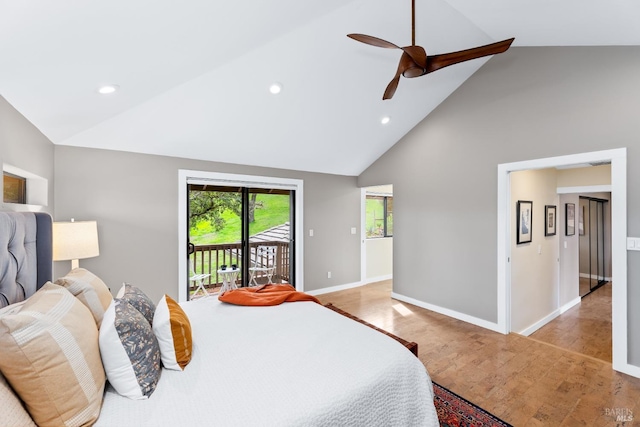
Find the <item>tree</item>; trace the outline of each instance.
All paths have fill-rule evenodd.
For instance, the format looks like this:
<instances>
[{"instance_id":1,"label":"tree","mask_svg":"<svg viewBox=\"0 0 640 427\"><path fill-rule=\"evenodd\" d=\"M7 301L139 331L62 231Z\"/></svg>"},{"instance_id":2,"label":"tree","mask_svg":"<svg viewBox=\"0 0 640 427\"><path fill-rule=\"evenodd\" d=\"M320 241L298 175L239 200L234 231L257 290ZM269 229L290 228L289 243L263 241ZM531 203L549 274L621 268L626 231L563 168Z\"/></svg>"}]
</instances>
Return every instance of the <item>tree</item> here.
<instances>
[{"instance_id":1,"label":"tree","mask_svg":"<svg viewBox=\"0 0 640 427\"><path fill-rule=\"evenodd\" d=\"M210 223L216 231L220 231L225 226L225 221L222 216L224 212L228 210L240 217L242 209L242 193L217 191L189 190L189 228L195 228L199 222L204 220ZM251 193L249 200L249 223L255 222L255 209L259 209L263 207L263 203L256 201L257 193Z\"/></svg>"},{"instance_id":2,"label":"tree","mask_svg":"<svg viewBox=\"0 0 640 427\"><path fill-rule=\"evenodd\" d=\"M255 215L256 203L257 193L252 193L250 194L249 205L249 223L253 223L255 220Z\"/></svg>"},{"instance_id":3,"label":"tree","mask_svg":"<svg viewBox=\"0 0 640 427\"><path fill-rule=\"evenodd\" d=\"M213 191L199 191L191 190L189 193L189 227L195 227L199 221L205 220L211 223L216 231L221 230L225 224L222 214L228 209L240 217L242 204L240 193Z\"/></svg>"}]
</instances>

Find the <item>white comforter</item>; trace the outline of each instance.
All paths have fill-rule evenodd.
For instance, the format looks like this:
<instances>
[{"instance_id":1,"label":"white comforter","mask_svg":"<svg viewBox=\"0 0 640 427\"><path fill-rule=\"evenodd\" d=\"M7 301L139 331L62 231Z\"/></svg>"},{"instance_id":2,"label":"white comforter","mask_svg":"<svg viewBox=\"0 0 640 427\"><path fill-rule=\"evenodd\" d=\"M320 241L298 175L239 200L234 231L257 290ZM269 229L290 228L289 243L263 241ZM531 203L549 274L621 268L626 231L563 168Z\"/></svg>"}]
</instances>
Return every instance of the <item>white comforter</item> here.
<instances>
[{"instance_id":1,"label":"white comforter","mask_svg":"<svg viewBox=\"0 0 640 427\"><path fill-rule=\"evenodd\" d=\"M194 344L193 359L183 372L164 370L155 392L148 400L136 401L119 396L108 384L98 426L325 426L439 426L434 407L431 382L422 363L397 341L312 302L285 303L275 307L242 307L221 303L214 296L182 304L192 323Z\"/></svg>"}]
</instances>

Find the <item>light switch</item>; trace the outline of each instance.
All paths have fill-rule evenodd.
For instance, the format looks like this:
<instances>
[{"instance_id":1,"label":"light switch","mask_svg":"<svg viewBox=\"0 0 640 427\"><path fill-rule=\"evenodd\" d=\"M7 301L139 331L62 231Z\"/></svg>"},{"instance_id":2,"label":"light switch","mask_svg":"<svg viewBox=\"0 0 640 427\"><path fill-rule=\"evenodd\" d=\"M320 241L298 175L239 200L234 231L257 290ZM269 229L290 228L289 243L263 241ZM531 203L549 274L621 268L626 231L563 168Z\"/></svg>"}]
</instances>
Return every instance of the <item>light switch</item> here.
<instances>
[{"instance_id":1,"label":"light switch","mask_svg":"<svg viewBox=\"0 0 640 427\"><path fill-rule=\"evenodd\" d=\"M627 249L629 250L640 251L640 238L627 237Z\"/></svg>"},{"instance_id":2,"label":"light switch","mask_svg":"<svg viewBox=\"0 0 640 427\"><path fill-rule=\"evenodd\" d=\"M312 237L314 236L314 231L313 229L309 229L309 236Z\"/></svg>"},{"instance_id":3,"label":"light switch","mask_svg":"<svg viewBox=\"0 0 640 427\"><path fill-rule=\"evenodd\" d=\"M351 230L351 234L354 235L358 232L357 231L356 227L352 227Z\"/></svg>"}]
</instances>

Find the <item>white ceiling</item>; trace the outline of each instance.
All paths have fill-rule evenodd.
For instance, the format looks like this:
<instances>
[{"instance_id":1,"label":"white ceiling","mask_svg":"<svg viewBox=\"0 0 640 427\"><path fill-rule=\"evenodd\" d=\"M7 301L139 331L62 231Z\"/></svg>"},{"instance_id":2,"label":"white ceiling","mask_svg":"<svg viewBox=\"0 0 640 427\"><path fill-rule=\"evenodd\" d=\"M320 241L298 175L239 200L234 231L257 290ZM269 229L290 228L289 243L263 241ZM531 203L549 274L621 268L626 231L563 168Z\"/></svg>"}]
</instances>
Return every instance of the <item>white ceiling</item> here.
<instances>
[{"instance_id":1,"label":"white ceiling","mask_svg":"<svg viewBox=\"0 0 640 427\"><path fill-rule=\"evenodd\" d=\"M224 2L199 0L113 0L106 2L79 0L0 0L0 94L56 144L102 148L271 167L351 175L358 175L402 137L479 68L488 58L462 63L416 79L402 79L393 100L381 101L383 91L395 72L401 52L368 46L346 38L347 33L365 33L405 46L410 44L410 0L254 0ZM640 45L640 1L628 0L416 0L416 41L430 53L444 53L515 37L513 46ZM117 83L121 90L106 97L95 91L103 83ZM268 86L277 81L285 87L280 95L270 95ZM380 124L381 117L387 115L393 120L386 126Z\"/></svg>"}]
</instances>

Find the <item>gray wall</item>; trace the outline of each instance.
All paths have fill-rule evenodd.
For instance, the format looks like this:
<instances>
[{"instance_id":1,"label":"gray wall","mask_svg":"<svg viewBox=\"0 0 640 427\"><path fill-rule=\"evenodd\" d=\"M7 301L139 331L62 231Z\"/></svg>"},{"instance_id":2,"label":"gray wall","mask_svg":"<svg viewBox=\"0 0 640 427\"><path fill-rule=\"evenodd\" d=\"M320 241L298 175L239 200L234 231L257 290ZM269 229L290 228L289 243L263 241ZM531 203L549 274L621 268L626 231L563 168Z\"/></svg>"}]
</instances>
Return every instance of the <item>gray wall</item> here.
<instances>
[{"instance_id":1,"label":"gray wall","mask_svg":"<svg viewBox=\"0 0 640 427\"><path fill-rule=\"evenodd\" d=\"M495 322L497 318L497 164L623 147L627 147L628 173L628 235L640 236L640 121L636 118L640 107L640 47L601 47L541 48L512 48L504 54L495 56L430 115L361 175L358 181L360 186L394 184L394 291L419 300ZM629 363L640 366L640 253L631 251L628 255L628 299ZM427 75L422 84L430 84Z\"/></svg>"},{"instance_id":2,"label":"gray wall","mask_svg":"<svg viewBox=\"0 0 640 427\"><path fill-rule=\"evenodd\" d=\"M64 146L55 146L55 220L97 220L100 244L100 257L80 261L80 265L96 273L116 292L124 280L136 285L157 301L164 292L178 299L178 170L183 169L300 179L304 180L304 283L306 291L360 281L360 248L359 235L350 235L351 227L360 227L360 190L356 184L356 178L352 177L261 168L150 155ZM56 275L62 275L69 269L69 263L57 262L55 268ZM314 229L314 237L308 237L308 229ZM332 271L332 279L327 279L327 271Z\"/></svg>"},{"instance_id":3,"label":"gray wall","mask_svg":"<svg viewBox=\"0 0 640 427\"><path fill-rule=\"evenodd\" d=\"M48 205L38 209L52 214L54 209L53 197L54 179L54 145L34 126L0 95L0 166L5 163L37 175L48 180ZM2 203L2 210L13 210L17 207Z\"/></svg>"}]
</instances>

